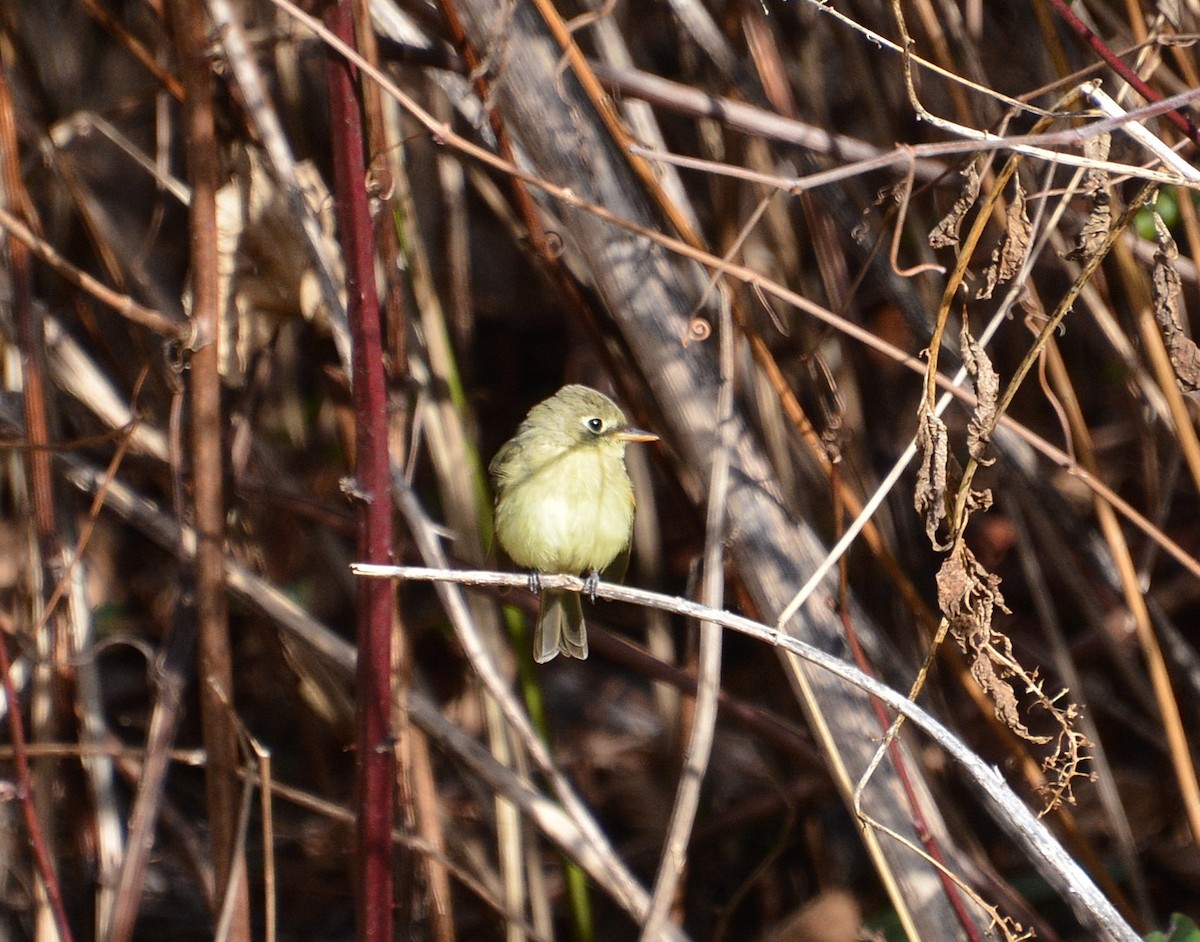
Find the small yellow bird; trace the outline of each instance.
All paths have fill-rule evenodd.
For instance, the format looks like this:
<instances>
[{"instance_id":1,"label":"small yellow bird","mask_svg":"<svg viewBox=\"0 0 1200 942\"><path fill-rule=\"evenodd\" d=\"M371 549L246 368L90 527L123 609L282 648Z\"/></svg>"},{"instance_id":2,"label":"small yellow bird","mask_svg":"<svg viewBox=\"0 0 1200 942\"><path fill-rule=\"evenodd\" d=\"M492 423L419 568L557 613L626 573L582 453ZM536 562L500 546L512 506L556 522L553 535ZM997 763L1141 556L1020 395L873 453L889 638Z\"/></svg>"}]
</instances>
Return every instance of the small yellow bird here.
<instances>
[{"instance_id":1,"label":"small yellow bird","mask_svg":"<svg viewBox=\"0 0 1200 942\"><path fill-rule=\"evenodd\" d=\"M495 487L495 535L513 562L537 573L587 574L592 581L629 547L636 504L624 459L626 443L656 441L659 436L629 426L620 408L605 395L584 385L568 385L530 410L512 438L500 448L489 468ZM548 590L541 594L534 644L534 660L541 664L561 653L568 657L587 658L588 649L581 603L577 593Z\"/></svg>"}]
</instances>

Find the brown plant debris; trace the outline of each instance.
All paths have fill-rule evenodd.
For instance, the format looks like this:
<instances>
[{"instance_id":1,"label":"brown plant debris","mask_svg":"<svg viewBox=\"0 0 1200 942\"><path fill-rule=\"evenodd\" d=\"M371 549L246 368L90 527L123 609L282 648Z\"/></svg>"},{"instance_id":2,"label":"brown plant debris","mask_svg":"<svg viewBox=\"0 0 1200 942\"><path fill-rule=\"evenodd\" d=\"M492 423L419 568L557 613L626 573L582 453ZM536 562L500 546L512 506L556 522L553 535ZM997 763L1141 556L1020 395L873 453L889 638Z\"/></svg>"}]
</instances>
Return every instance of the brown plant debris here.
<instances>
[{"instance_id":1,"label":"brown plant debris","mask_svg":"<svg viewBox=\"0 0 1200 942\"><path fill-rule=\"evenodd\" d=\"M934 227L929 236L929 244L934 249L957 247L959 243L959 234L962 222L977 200L981 181L979 169L982 158L976 158L961 171L964 182L958 198L949 213Z\"/></svg>"},{"instance_id":2,"label":"brown plant debris","mask_svg":"<svg viewBox=\"0 0 1200 942\"><path fill-rule=\"evenodd\" d=\"M280 324L296 316L315 323L328 334L330 315L317 273L303 245L290 197L274 181L257 148L236 148L230 159L236 171L217 194L217 213L221 315L221 375L231 387L244 385L246 367L255 354L269 347ZM320 174L312 162L302 161L294 166L305 200L318 222L340 285L343 279L340 252L335 240L332 200Z\"/></svg>"},{"instance_id":3,"label":"brown plant debris","mask_svg":"<svg viewBox=\"0 0 1200 942\"><path fill-rule=\"evenodd\" d=\"M1063 803L1074 804L1073 785L1075 779L1081 777L1091 781L1095 779L1095 774L1083 770L1083 765L1092 758L1087 751L1092 744L1078 729L1076 723L1079 713L1078 705L1070 702L1060 709L1057 704L1067 693L1065 687L1056 697L1051 699L1051 714L1059 724L1054 751L1042 763L1042 769L1048 780L1039 790L1044 803L1040 814L1044 815Z\"/></svg>"},{"instance_id":4,"label":"brown plant debris","mask_svg":"<svg viewBox=\"0 0 1200 942\"><path fill-rule=\"evenodd\" d=\"M1039 790L1045 802L1042 815L1063 802L1074 803L1072 788L1075 778L1089 776L1081 767L1090 759L1086 752L1089 742L1077 728L1078 706L1072 702L1059 706L1066 689L1053 696L1046 694L1038 669L1028 670L1014 656L1011 639L993 626L995 609L1009 613L999 588L1001 578L987 571L961 539L940 567L937 578L939 604L948 621L953 636L968 659L971 675L992 700L997 718L1014 733L1032 744L1043 745L1054 742L1054 750L1041 764L1048 781ZM1046 711L1057 728L1055 735L1036 735L1023 723L1018 696L1022 694L1033 697L1033 705Z\"/></svg>"},{"instance_id":5,"label":"brown plant debris","mask_svg":"<svg viewBox=\"0 0 1200 942\"><path fill-rule=\"evenodd\" d=\"M1099 162L1107 161L1109 156L1111 143L1111 135L1106 132L1085 138L1083 146L1085 158ZM1109 181L1109 171L1101 167L1092 166L1085 173L1083 189L1085 193L1093 196L1101 192L1107 193Z\"/></svg>"},{"instance_id":6,"label":"brown plant debris","mask_svg":"<svg viewBox=\"0 0 1200 942\"><path fill-rule=\"evenodd\" d=\"M1075 247L1066 255L1066 259L1082 262L1095 255L1101 248L1111 227L1112 221L1111 197L1109 191L1109 175L1107 171L1092 167L1085 174L1083 192L1092 198L1092 207L1088 217L1076 239ZM1107 160L1111 136L1103 134L1084 140L1084 157L1097 160Z\"/></svg>"},{"instance_id":7,"label":"brown plant debris","mask_svg":"<svg viewBox=\"0 0 1200 942\"><path fill-rule=\"evenodd\" d=\"M1154 259L1152 282L1152 293L1155 318L1162 333L1164 343L1181 389L1189 393L1200 389L1200 351L1194 341L1184 333L1179 308L1181 284L1175 265L1178 255L1177 246L1161 217L1155 211L1154 220L1158 244Z\"/></svg>"},{"instance_id":8,"label":"brown plant debris","mask_svg":"<svg viewBox=\"0 0 1200 942\"><path fill-rule=\"evenodd\" d=\"M986 571L963 541L959 541L942 565L937 575L939 606L948 619L952 633L969 660L971 674L993 701L997 717L1014 732L1031 742L1044 743L1050 739L1033 735L1020 719L1018 701L1009 679L1022 677L1026 674L1013 657L1010 638L992 628L993 615L996 608L1009 613L999 588L1001 578Z\"/></svg>"},{"instance_id":9,"label":"brown plant debris","mask_svg":"<svg viewBox=\"0 0 1200 942\"><path fill-rule=\"evenodd\" d=\"M937 549L948 549L950 544L941 542L936 534L946 515L948 447L948 433L945 423L932 412L927 401L923 401L920 412L916 440L921 461L918 468L914 499L914 507L924 520L926 533L932 545Z\"/></svg>"},{"instance_id":10,"label":"brown plant debris","mask_svg":"<svg viewBox=\"0 0 1200 942\"><path fill-rule=\"evenodd\" d=\"M996 420L999 381L998 376L984 348L971 334L968 320L964 313L960 334L960 346L964 364L974 384L977 402L967 428L969 455L981 464L991 464L994 459L987 457L990 432Z\"/></svg>"},{"instance_id":11,"label":"brown plant debris","mask_svg":"<svg viewBox=\"0 0 1200 942\"><path fill-rule=\"evenodd\" d=\"M1019 180L1015 180L1015 194L1006 211L1006 230L1000 243L993 252L990 263L984 274L984 285L977 292L977 300L990 298L996 286L1012 279L1019 270L1028 253L1032 235L1032 224L1027 213L1025 190Z\"/></svg>"}]
</instances>

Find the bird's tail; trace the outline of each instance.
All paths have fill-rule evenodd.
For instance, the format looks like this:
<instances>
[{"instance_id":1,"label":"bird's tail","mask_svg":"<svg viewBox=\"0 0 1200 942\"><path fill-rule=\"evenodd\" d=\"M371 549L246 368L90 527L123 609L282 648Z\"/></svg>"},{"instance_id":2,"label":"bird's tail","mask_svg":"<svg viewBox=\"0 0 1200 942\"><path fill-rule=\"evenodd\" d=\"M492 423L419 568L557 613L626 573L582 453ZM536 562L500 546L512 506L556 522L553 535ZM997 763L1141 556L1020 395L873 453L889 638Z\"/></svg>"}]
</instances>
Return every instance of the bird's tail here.
<instances>
[{"instance_id":1,"label":"bird's tail","mask_svg":"<svg viewBox=\"0 0 1200 942\"><path fill-rule=\"evenodd\" d=\"M588 656L587 637L580 598L577 593L548 590L544 590L541 594L534 639L534 658L537 663L543 663L553 659L560 651L564 656L583 659Z\"/></svg>"}]
</instances>

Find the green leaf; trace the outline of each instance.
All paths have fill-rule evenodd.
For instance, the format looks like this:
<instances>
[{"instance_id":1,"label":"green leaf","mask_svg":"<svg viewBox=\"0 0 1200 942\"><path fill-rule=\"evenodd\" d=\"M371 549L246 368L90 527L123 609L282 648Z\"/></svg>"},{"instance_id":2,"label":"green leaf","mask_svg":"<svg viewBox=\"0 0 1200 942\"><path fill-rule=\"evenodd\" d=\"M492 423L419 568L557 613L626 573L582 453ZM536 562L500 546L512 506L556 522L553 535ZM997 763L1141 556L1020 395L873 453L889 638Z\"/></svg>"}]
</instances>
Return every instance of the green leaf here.
<instances>
[{"instance_id":1,"label":"green leaf","mask_svg":"<svg viewBox=\"0 0 1200 942\"><path fill-rule=\"evenodd\" d=\"M1173 913L1168 933L1153 932L1146 936L1146 942L1200 942L1200 926L1189 917L1179 913Z\"/></svg>"}]
</instances>

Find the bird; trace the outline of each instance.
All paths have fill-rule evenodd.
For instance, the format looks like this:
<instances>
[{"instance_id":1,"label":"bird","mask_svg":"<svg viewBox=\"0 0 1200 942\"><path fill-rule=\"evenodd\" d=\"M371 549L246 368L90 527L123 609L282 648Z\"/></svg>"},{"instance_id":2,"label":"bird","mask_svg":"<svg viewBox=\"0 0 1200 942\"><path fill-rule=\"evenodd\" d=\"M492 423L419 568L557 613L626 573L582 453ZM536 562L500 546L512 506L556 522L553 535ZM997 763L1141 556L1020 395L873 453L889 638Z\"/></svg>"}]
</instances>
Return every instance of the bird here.
<instances>
[{"instance_id":1,"label":"bird","mask_svg":"<svg viewBox=\"0 0 1200 942\"><path fill-rule=\"evenodd\" d=\"M531 588L537 591L539 573L586 574L593 592L600 573L629 549L636 504L632 484L624 462L627 443L657 441L658 435L630 426L623 412L608 396L587 386L571 384L531 408L512 437L498 450L489 467L495 490L494 531L499 544L515 564L531 571ZM583 659L588 656L586 629L578 593L547 589L540 594L532 657L541 664L559 655Z\"/></svg>"}]
</instances>

